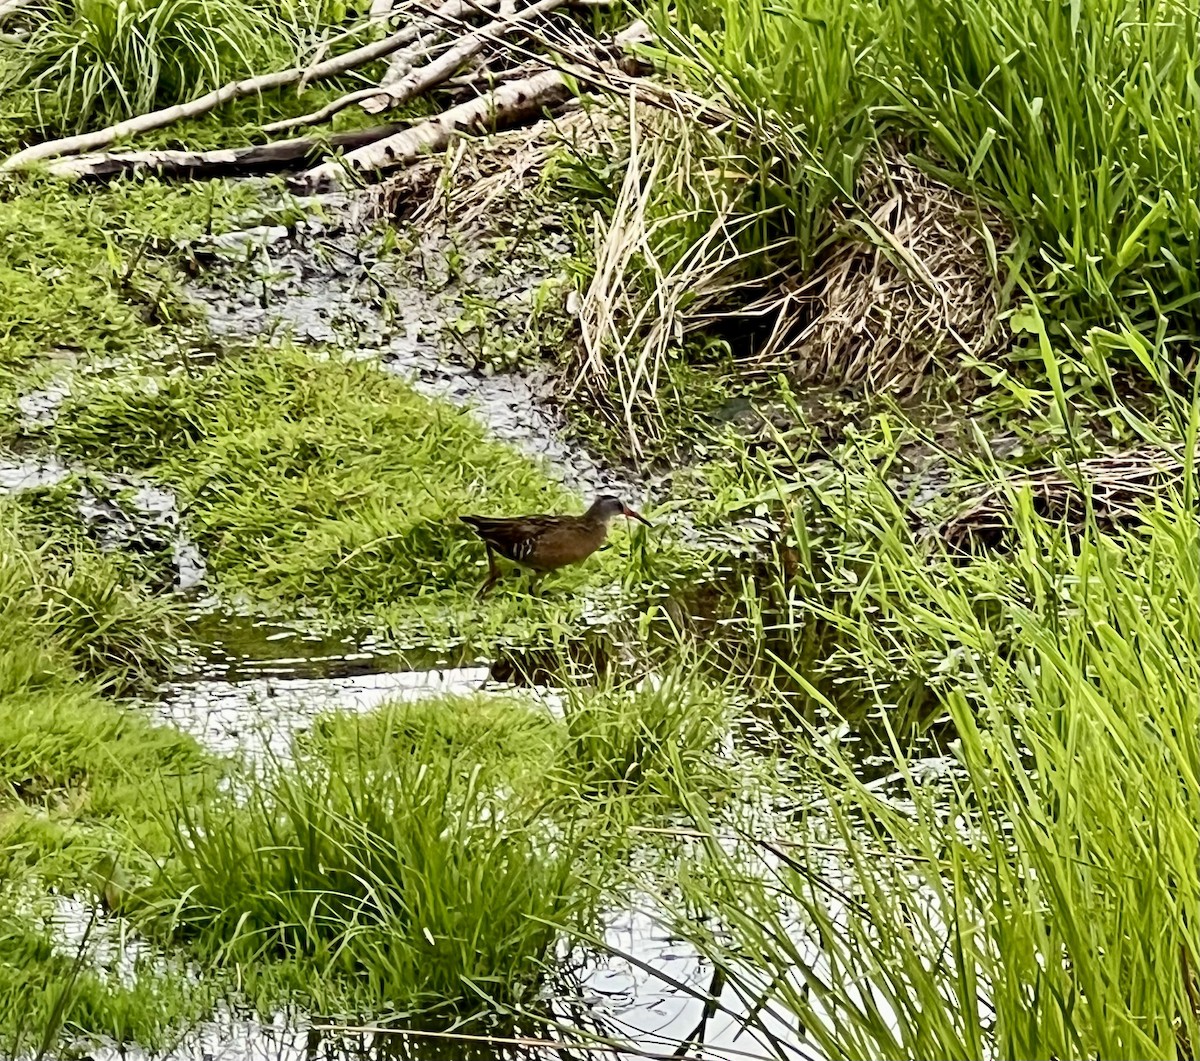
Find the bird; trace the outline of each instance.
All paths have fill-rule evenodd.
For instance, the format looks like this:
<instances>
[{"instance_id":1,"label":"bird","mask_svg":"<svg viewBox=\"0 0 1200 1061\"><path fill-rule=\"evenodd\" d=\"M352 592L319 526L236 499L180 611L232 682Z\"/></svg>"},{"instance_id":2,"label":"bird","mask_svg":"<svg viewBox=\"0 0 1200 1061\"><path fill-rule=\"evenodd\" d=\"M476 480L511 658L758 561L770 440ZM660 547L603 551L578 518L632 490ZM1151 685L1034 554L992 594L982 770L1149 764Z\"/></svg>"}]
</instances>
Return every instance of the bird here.
<instances>
[{"instance_id":1,"label":"bird","mask_svg":"<svg viewBox=\"0 0 1200 1061\"><path fill-rule=\"evenodd\" d=\"M618 516L636 519L649 527L651 523L615 496L604 495L597 498L582 515L557 515L539 514L513 517L461 516L461 521L471 527L486 544L489 567L488 577L476 596L481 600L501 576L497 555L542 574L585 560L605 542L609 523Z\"/></svg>"}]
</instances>

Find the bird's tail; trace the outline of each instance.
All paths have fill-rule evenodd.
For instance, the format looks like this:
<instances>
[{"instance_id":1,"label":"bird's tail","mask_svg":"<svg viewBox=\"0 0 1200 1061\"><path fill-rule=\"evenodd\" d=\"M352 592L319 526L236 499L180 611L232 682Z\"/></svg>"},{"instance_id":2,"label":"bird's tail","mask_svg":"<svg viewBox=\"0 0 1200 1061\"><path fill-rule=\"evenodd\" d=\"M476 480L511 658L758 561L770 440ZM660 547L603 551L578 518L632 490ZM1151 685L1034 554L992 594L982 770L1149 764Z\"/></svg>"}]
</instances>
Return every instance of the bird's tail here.
<instances>
[{"instance_id":1,"label":"bird's tail","mask_svg":"<svg viewBox=\"0 0 1200 1061\"><path fill-rule=\"evenodd\" d=\"M471 527L482 537L486 539L500 530L506 525L506 521L492 517L469 515L459 516L461 521Z\"/></svg>"}]
</instances>

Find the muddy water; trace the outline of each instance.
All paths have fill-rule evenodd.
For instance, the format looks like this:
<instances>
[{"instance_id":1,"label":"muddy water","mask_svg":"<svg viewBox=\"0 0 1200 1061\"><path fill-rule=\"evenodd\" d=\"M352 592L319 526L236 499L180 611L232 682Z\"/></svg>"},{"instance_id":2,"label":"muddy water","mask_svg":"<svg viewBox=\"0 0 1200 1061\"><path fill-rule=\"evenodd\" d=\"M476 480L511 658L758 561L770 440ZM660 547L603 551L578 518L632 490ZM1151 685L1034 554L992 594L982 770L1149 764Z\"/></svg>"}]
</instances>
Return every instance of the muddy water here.
<instances>
[{"instance_id":1,"label":"muddy water","mask_svg":"<svg viewBox=\"0 0 1200 1061\"><path fill-rule=\"evenodd\" d=\"M352 211L343 211L336 222L303 221L292 227L260 226L194 246L205 268L202 279L191 286L190 295L208 310L210 328L215 335L248 339L267 334L287 334L301 343L334 345L357 356L375 359L426 395L471 408L491 433L545 464L549 474L582 495L610 492L641 499L645 491L599 462L570 440L566 422L554 404L551 376L535 370L488 371L443 353L447 324L462 314L464 296L522 301L543 277L533 274L516 286L467 292L444 276L419 282L412 273L429 261L442 262L450 244L421 247L419 263L380 253L378 232L355 221Z\"/></svg>"},{"instance_id":2,"label":"muddy water","mask_svg":"<svg viewBox=\"0 0 1200 1061\"><path fill-rule=\"evenodd\" d=\"M359 640L349 635L322 633L248 617L209 612L194 617L192 650L184 672L166 685L154 712L160 719L188 733L218 754L287 760L294 737L308 728L317 716L331 711L366 712L387 702L407 702L433 696L477 691L488 681L488 666L452 666L439 662L433 653L425 657L397 653L369 637Z\"/></svg>"},{"instance_id":3,"label":"muddy water","mask_svg":"<svg viewBox=\"0 0 1200 1061\"><path fill-rule=\"evenodd\" d=\"M176 498L173 492L141 476L105 473L79 464L66 464L52 454L23 457L0 457L0 495L54 487L74 478L79 481L73 492L75 508L84 527L101 548L108 551L133 550L142 553L160 553L167 557L173 575L172 588L184 592L194 591L205 582L207 569L199 548L184 531Z\"/></svg>"}]
</instances>

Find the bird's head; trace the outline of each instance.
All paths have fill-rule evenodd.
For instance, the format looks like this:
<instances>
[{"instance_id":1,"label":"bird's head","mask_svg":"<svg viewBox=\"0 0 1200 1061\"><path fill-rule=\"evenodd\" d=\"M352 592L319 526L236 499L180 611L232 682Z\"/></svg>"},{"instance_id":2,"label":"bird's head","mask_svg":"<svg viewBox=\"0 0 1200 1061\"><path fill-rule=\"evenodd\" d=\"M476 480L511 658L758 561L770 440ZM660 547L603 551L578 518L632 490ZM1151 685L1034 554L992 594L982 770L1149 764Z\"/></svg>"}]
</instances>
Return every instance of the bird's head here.
<instances>
[{"instance_id":1,"label":"bird's head","mask_svg":"<svg viewBox=\"0 0 1200 1061\"><path fill-rule=\"evenodd\" d=\"M653 526L640 513L628 506L617 497L610 495L597 497L586 515L607 523L619 515L638 520L647 526Z\"/></svg>"}]
</instances>

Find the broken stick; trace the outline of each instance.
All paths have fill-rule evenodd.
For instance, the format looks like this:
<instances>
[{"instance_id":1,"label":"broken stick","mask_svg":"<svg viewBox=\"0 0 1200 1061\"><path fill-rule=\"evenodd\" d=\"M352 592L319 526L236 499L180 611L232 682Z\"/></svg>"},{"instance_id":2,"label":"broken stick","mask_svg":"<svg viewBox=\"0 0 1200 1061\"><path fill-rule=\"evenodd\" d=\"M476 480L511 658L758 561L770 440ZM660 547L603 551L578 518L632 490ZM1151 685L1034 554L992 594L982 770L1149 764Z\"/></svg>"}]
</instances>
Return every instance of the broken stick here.
<instances>
[{"instance_id":1,"label":"broken stick","mask_svg":"<svg viewBox=\"0 0 1200 1061\"><path fill-rule=\"evenodd\" d=\"M300 168L316 160L331 148L356 149L401 131L404 127L398 123L326 136L296 138L247 147L203 151L165 150L74 155L52 161L46 169L54 176L92 180L108 180L123 174L152 172L164 177L187 178L208 178L251 175Z\"/></svg>"},{"instance_id":2,"label":"broken stick","mask_svg":"<svg viewBox=\"0 0 1200 1061\"><path fill-rule=\"evenodd\" d=\"M397 107L447 81L462 65L480 52L489 43L521 29L521 25L564 4L567 0L538 0L527 8L506 17L497 18L485 26L469 33L436 59L410 72L397 82L349 93L310 114L273 123L264 127L265 132L276 132L323 121L358 102L368 99L379 99L384 102L375 111Z\"/></svg>"},{"instance_id":3,"label":"broken stick","mask_svg":"<svg viewBox=\"0 0 1200 1061\"><path fill-rule=\"evenodd\" d=\"M424 155L444 148L456 134L463 132L484 132L515 124L569 98L571 93L566 77L559 71L547 70L525 79L504 84L488 94L459 105L394 135L349 153L339 160L331 160L297 175L288 184L294 191L308 193L330 190L351 175L367 177L411 164Z\"/></svg>"}]
</instances>

